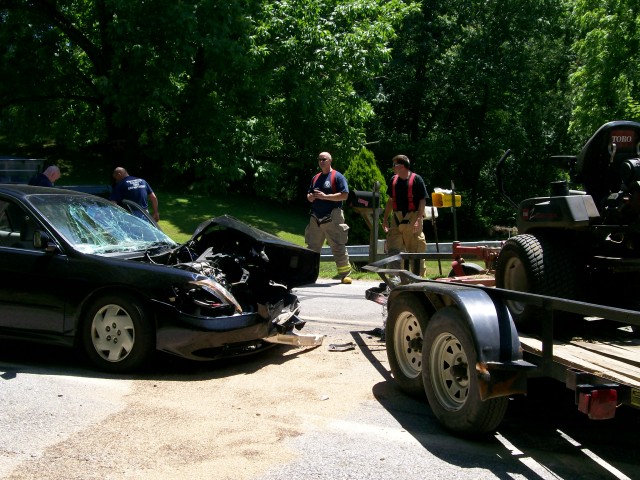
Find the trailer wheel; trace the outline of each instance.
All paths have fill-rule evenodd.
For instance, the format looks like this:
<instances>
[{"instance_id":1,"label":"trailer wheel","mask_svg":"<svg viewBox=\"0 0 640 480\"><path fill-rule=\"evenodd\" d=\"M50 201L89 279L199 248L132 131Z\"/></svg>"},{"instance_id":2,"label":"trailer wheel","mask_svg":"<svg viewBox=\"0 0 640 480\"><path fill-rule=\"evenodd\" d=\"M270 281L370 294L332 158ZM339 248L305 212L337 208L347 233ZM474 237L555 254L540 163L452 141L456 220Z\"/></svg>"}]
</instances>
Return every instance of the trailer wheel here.
<instances>
[{"instance_id":1,"label":"trailer wheel","mask_svg":"<svg viewBox=\"0 0 640 480\"><path fill-rule=\"evenodd\" d=\"M396 382L402 391L414 397L424 397L424 390L421 372L423 363L422 357L423 334L428 317L424 307L417 298L411 295L400 295L392 304L388 314L385 330L386 347L390 368Z\"/></svg>"},{"instance_id":2,"label":"trailer wheel","mask_svg":"<svg viewBox=\"0 0 640 480\"><path fill-rule=\"evenodd\" d=\"M472 337L458 309L454 307L445 307L435 313L427 325L423 353L423 362L424 368L422 374L426 395L433 413L445 428L460 435L467 436L477 436L493 431L503 419L508 403L508 397L500 397L482 401L480 397L476 367L478 357Z\"/></svg>"},{"instance_id":3,"label":"trailer wheel","mask_svg":"<svg viewBox=\"0 0 640 480\"><path fill-rule=\"evenodd\" d=\"M506 241L498 256L496 268L496 284L498 288L570 299L575 299L577 295L578 274L573 257L568 250L561 247L562 243L568 243L560 237L556 242L542 236L538 237L530 234L520 234ZM506 302L516 325L520 329L526 330L536 326L539 322L541 311L538 307L512 300Z\"/></svg>"}]
</instances>

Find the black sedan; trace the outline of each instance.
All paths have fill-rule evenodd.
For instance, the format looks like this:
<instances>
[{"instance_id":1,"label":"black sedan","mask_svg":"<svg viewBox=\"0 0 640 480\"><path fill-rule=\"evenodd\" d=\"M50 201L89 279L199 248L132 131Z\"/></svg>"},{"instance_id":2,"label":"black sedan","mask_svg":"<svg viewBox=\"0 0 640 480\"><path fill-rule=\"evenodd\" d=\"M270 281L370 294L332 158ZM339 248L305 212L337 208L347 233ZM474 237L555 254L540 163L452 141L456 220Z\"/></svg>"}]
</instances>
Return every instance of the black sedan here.
<instances>
[{"instance_id":1,"label":"black sedan","mask_svg":"<svg viewBox=\"0 0 640 480\"><path fill-rule=\"evenodd\" d=\"M229 216L217 217L202 223L187 243L177 244L153 224L104 199L75 191L19 185L0 185L0 337L22 339L81 347L98 368L113 372L132 371L147 363L156 349L192 359L208 360L226 356L256 352L271 344L318 345L323 338L295 334L305 324L298 317L299 303L291 288L316 281L320 255L249 226Z\"/></svg>"}]
</instances>

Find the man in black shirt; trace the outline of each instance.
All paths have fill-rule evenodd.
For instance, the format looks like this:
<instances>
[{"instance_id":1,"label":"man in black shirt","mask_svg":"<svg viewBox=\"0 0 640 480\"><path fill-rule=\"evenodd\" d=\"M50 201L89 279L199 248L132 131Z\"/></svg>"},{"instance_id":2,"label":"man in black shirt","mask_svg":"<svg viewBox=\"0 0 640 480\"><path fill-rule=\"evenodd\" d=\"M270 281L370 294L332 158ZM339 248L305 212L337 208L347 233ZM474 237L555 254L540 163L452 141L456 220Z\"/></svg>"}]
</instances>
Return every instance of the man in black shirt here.
<instances>
[{"instance_id":1,"label":"man in black shirt","mask_svg":"<svg viewBox=\"0 0 640 480\"><path fill-rule=\"evenodd\" d=\"M428 199L427 190L425 183L421 176L410 171L410 159L405 155L398 155L393 158L394 175L390 180L386 190L389 197L383 216L383 228L386 233L387 253L392 256L402 252L411 253L425 253L427 244L423 229L423 218ZM412 270L421 276L425 274L425 262L421 259L417 269L414 264Z\"/></svg>"}]
</instances>

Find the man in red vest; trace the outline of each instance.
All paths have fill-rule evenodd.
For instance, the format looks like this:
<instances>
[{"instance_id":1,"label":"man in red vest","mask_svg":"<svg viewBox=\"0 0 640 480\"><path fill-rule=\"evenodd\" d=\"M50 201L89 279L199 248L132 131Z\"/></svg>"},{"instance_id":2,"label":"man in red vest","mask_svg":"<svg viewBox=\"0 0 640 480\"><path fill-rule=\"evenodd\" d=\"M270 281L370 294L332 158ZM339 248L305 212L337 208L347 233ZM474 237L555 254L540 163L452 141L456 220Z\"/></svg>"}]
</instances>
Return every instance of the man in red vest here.
<instances>
[{"instance_id":1,"label":"man in red vest","mask_svg":"<svg viewBox=\"0 0 640 480\"><path fill-rule=\"evenodd\" d=\"M311 204L310 220L305 230L305 240L309 249L320 252L323 245L326 240L330 247L337 267L338 274L342 283L351 284L349 255L346 248L349 226L346 224L342 207L343 203L348 197L349 191L346 178L339 172L331 168L332 158L329 152L321 152L318 157L318 161L321 171L313 177L307 195L307 199Z\"/></svg>"},{"instance_id":2,"label":"man in red vest","mask_svg":"<svg viewBox=\"0 0 640 480\"><path fill-rule=\"evenodd\" d=\"M394 175L389 182L387 189L389 197L383 216L383 228L386 233L387 253L392 256L402 252L411 253L425 253L427 244L423 229L423 219L427 202L427 188L421 176L410 171L410 159L405 155L397 155L392 159ZM412 262L412 271L422 277L425 272L425 261L420 260L417 269L414 262Z\"/></svg>"}]
</instances>

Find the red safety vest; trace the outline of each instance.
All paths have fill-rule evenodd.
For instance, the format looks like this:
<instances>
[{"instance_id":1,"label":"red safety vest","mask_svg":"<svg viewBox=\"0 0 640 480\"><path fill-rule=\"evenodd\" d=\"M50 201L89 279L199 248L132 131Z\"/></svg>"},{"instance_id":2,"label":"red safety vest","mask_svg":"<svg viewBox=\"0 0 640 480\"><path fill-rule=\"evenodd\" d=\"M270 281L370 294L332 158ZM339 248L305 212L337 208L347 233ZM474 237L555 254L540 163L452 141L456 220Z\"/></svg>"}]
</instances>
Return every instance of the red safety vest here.
<instances>
[{"instance_id":1,"label":"red safety vest","mask_svg":"<svg viewBox=\"0 0 640 480\"><path fill-rule=\"evenodd\" d=\"M415 211L416 209L412 192L414 180L416 173L411 173L408 179L408 186L407 190L408 198L408 211ZM398 175L394 175L392 182L393 211L397 210L397 206L395 189L398 178Z\"/></svg>"},{"instance_id":2,"label":"red safety vest","mask_svg":"<svg viewBox=\"0 0 640 480\"><path fill-rule=\"evenodd\" d=\"M332 169L330 172L330 179L331 183L332 193L336 193L337 188L336 185L335 175L336 171ZM311 188L313 189L317 180L322 173L323 172L318 172L313 178L311 184Z\"/></svg>"}]
</instances>

